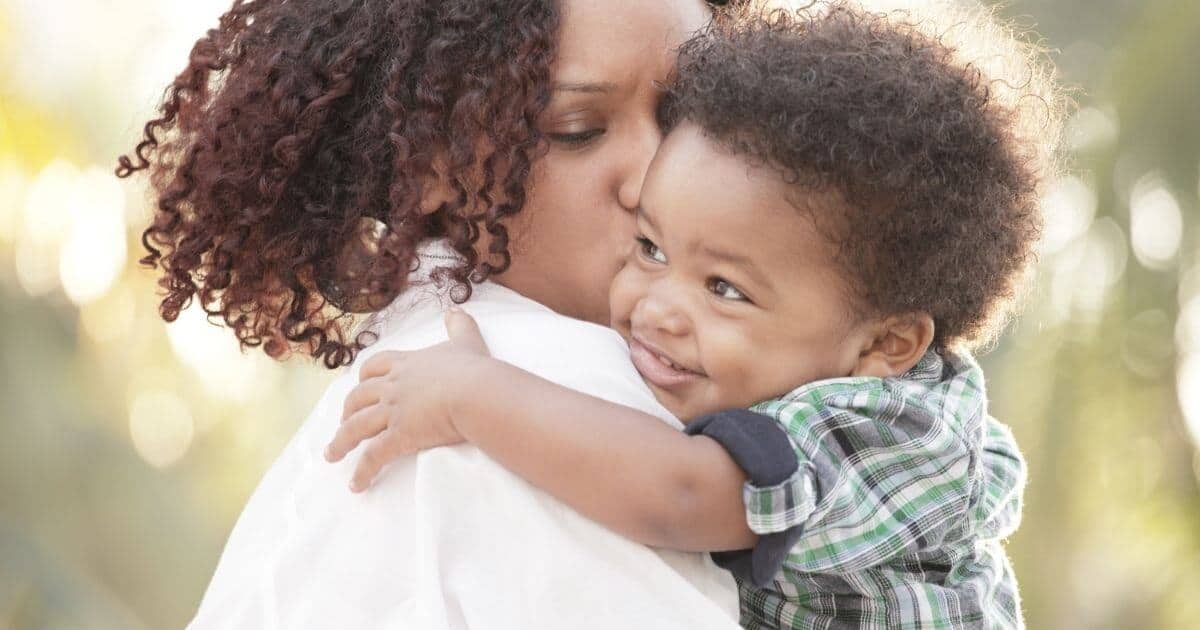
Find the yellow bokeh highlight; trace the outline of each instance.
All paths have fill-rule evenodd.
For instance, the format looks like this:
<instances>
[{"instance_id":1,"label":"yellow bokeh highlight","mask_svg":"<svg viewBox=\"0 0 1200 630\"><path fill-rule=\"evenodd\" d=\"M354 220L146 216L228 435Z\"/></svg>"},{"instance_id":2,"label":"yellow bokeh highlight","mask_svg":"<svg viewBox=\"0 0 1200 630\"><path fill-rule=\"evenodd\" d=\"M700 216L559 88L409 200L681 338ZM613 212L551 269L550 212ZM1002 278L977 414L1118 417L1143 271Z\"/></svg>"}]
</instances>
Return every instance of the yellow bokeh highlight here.
<instances>
[{"instance_id":1,"label":"yellow bokeh highlight","mask_svg":"<svg viewBox=\"0 0 1200 630\"><path fill-rule=\"evenodd\" d=\"M10 244L16 241L18 230L21 224L21 215L22 205L28 184L27 175L14 156L0 154L0 244Z\"/></svg>"},{"instance_id":2,"label":"yellow bokeh highlight","mask_svg":"<svg viewBox=\"0 0 1200 630\"><path fill-rule=\"evenodd\" d=\"M36 170L57 159L77 159L80 153L78 140L79 135L73 128L71 121L53 118L45 112L16 99L0 98L0 155L15 155L24 167L31 170Z\"/></svg>"}]
</instances>

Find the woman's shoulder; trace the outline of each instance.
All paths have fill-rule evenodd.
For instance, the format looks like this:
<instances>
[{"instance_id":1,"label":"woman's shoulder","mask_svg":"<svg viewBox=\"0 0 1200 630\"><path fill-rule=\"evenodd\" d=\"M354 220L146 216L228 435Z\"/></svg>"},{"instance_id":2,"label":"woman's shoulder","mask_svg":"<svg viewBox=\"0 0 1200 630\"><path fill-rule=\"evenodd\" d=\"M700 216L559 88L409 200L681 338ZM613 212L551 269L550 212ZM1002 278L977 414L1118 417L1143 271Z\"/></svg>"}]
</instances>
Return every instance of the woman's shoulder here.
<instances>
[{"instance_id":1,"label":"woman's shoulder","mask_svg":"<svg viewBox=\"0 0 1200 630\"><path fill-rule=\"evenodd\" d=\"M475 285L471 298L461 307L474 317L493 356L558 384L611 401L642 409L674 424L678 422L659 404L633 367L624 340L614 331L606 327L562 315L493 281ZM447 340L441 313L451 304L447 299L431 295L414 301L404 312L386 321L378 341L365 349L355 361L356 366L377 352L385 350L414 350Z\"/></svg>"},{"instance_id":2,"label":"woman's shoulder","mask_svg":"<svg viewBox=\"0 0 1200 630\"><path fill-rule=\"evenodd\" d=\"M425 339L432 328L440 329L441 314L456 303L450 298L456 286L446 272L462 259L444 240L436 239L421 244L418 249L418 265L410 275L407 289L389 305L365 319L354 333L371 332L378 340L371 346L405 345ZM611 343L614 335L608 328L564 316L537 302L491 280L471 285L470 299L461 306L479 320L484 319L497 325L508 325L510 334L520 336L532 322L548 335L552 333L579 334L583 342L605 338Z\"/></svg>"},{"instance_id":3,"label":"woman's shoulder","mask_svg":"<svg viewBox=\"0 0 1200 630\"><path fill-rule=\"evenodd\" d=\"M478 297L462 306L477 319L493 353L502 352L506 349L516 354L528 349L541 350L552 356L556 354L575 354L596 355L597 359L614 359L622 363L629 363L627 347L619 335L610 328L560 314L541 304L496 283L485 283L479 286ZM488 338L489 328L494 333Z\"/></svg>"},{"instance_id":4,"label":"woman's shoulder","mask_svg":"<svg viewBox=\"0 0 1200 630\"><path fill-rule=\"evenodd\" d=\"M615 348L622 351L623 341L615 332L606 327L562 315L537 302L494 282L487 281L473 285L470 299L460 306L478 321L485 336L498 345L492 353L509 346L516 350L557 346L564 350L572 350L584 347L597 350ZM359 331L370 330L377 338L362 354L368 355L383 349L401 350L423 347L446 339L441 314L455 304L444 289L423 285L413 287L385 309L374 314ZM366 359L363 355L356 363Z\"/></svg>"}]
</instances>

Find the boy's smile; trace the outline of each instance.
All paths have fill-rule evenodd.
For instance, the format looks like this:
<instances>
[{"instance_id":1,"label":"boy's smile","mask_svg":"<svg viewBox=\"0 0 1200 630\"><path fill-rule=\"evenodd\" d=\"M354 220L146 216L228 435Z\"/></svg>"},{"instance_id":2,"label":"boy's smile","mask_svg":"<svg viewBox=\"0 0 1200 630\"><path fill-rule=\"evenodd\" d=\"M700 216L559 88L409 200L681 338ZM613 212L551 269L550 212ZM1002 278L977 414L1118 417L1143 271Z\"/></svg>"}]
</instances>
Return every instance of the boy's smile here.
<instances>
[{"instance_id":1,"label":"boy's smile","mask_svg":"<svg viewBox=\"0 0 1200 630\"><path fill-rule=\"evenodd\" d=\"M626 264L613 282L610 297L614 328L628 340L632 362L665 406L685 421L716 410L745 406L783 394L812 380L850 375L859 355L858 323L831 261L834 251L814 226L825 224L817 213L836 211L825 195L801 195L770 167L752 165L720 147L686 122L668 134L648 172L638 213L638 239Z\"/></svg>"},{"instance_id":2,"label":"boy's smile","mask_svg":"<svg viewBox=\"0 0 1200 630\"><path fill-rule=\"evenodd\" d=\"M634 333L629 340L631 359L641 375L652 384L660 388L666 389L675 388L696 381L700 378L708 376L701 371L689 368L671 359L670 355L638 337L638 333Z\"/></svg>"}]
</instances>

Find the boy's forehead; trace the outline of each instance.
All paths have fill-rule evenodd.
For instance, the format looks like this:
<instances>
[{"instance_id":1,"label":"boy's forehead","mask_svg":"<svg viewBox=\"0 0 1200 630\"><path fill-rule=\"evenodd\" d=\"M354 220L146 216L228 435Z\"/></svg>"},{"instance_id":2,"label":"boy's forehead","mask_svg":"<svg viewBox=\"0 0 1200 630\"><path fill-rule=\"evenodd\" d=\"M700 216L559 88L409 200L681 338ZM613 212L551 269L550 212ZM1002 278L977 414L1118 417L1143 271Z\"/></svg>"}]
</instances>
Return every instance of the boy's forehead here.
<instances>
[{"instance_id":1,"label":"boy's forehead","mask_svg":"<svg viewBox=\"0 0 1200 630\"><path fill-rule=\"evenodd\" d=\"M781 199L786 187L780 177L772 177L765 169L752 165L744 157L736 155L706 136L700 128L690 123L684 123L669 133L661 145L648 171L643 194L645 205L655 212L662 206L686 204L719 204L727 206L762 205Z\"/></svg>"},{"instance_id":2,"label":"boy's forehead","mask_svg":"<svg viewBox=\"0 0 1200 630\"><path fill-rule=\"evenodd\" d=\"M739 254L748 259L782 258L781 262L811 261L819 249L821 258L827 257L812 220L812 213L828 202L825 195L805 193L786 183L776 170L758 165L719 146L693 125L685 125L671 132L661 147L647 176L641 213L653 228L672 233L663 236L683 239L677 244L699 253Z\"/></svg>"}]
</instances>

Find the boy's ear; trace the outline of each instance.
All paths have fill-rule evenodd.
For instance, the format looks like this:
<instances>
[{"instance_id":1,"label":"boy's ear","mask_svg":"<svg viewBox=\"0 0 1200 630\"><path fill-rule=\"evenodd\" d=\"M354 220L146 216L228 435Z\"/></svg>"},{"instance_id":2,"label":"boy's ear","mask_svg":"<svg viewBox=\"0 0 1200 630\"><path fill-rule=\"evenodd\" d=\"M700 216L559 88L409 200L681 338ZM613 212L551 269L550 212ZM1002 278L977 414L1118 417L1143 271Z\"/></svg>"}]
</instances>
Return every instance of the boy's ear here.
<instances>
[{"instance_id":1,"label":"boy's ear","mask_svg":"<svg viewBox=\"0 0 1200 630\"><path fill-rule=\"evenodd\" d=\"M871 376L882 378L900 376L913 367L927 351L933 340L935 328L931 317L923 312L887 317L876 327L861 351L851 376Z\"/></svg>"}]
</instances>

